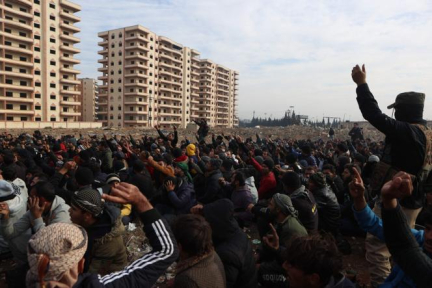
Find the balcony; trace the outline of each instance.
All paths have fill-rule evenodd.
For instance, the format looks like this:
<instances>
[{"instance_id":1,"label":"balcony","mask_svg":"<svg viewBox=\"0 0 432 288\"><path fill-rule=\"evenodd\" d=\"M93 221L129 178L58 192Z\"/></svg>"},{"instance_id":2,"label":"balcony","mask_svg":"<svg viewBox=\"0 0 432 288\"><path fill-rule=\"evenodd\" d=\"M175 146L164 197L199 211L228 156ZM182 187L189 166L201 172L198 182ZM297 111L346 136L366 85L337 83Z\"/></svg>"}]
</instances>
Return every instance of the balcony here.
<instances>
[{"instance_id":1,"label":"balcony","mask_svg":"<svg viewBox=\"0 0 432 288\"><path fill-rule=\"evenodd\" d=\"M182 99L178 98L177 98L170 96L159 95L158 98L158 99L165 100L173 101L182 102Z\"/></svg>"},{"instance_id":2,"label":"balcony","mask_svg":"<svg viewBox=\"0 0 432 288\"><path fill-rule=\"evenodd\" d=\"M146 111L124 111L124 114L133 115L146 115L149 113Z\"/></svg>"},{"instance_id":3,"label":"balcony","mask_svg":"<svg viewBox=\"0 0 432 288\"><path fill-rule=\"evenodd\" d=\"M22 61L11 59L0 57L0 62L3 62L17 65L27 67L34 67L34 64L32 62Z\"/></svg>"},{"instance_id":4,"label":"balcony","mask_svg":"<svg viewBox=\"0 0 432 288\"><path fill-rule=\"evenodd\" d=\"M124 86L127 87L140 87L147 88L148 86L148 84L144 83L135 82L133 83L125 83Z\"/></svg>"},{"instance_id":5,"label":"balcony","mask_svg":"<svg viewBox=\"0 0 432 288\"><path fill-rule=\"evenodd\" d=\"M60 90L61 95L62 94L71 95L80 95L81 93L80 91L68 90L62 90L64 89Z\"/></svg>"},{"instance_id":6,"label":"balcony","mask_svg":"<svg viewBox=\"0 0 432 288\"><path fill-rule=\"evenodd\" d=\"M77 33L81 32L81 29L75 26L69 24L61 23L60 22L60 27L66 30L73 31L71 32Z\"/></svg>"},{"instance_id":7,"label":"balcony","mask_svg":"<svg viewBox=\"0 0 432 288\"><path fill-rule=\"evenodd\" d=\"M61 110L60 115L65 116L81 116L81 113L79 112L66 112L62 111Z\"/></svg>"},{"instance_id":8,"label":"balcony","mask_svg":"<svg viewBox=\"0 0 432 288\"><path fill-rule=\"evenodd\" d=\"M125 37L125 41L132 41L136 40L143 41L147 43L149 43L149 40L147 38L143 37L138 33L134 33L134 36L129 36Z\"/></svg>"},{"instance_id":9,"label":"balcony","mask_svg":"<svg viewBox=\"0 0 432 288\"><path fill-rule=\"evenodd\" d=\"M34 87L24 86L16 85L12 84L8 84L0 83L0 88L13 89L13 90L30 91L30 92L34 91Z\"/></svg>"},{"instance_id":10,"label":"balcony","mask_svg":"<svg viewBox=\"0 0 432 288\"><path fill-rule=\"evenodd\" d=\"M104 76L100 76L97 78L98 80L107 81L108 80L108 76L106 75Z\"/></svg>"},{"instance_id":11,"label":"balcony","mask_svg":"<svg viewBox=\"0 0 432 288\"><path fill-rule=\"evenodd\" d=\"M148 106L149 103L141 101L126 100L124 103L126 105L133 105L144 106Z\"/></svg>"},{"instance_id":12,"label":"balcony","mask_svg":"<svg viewBox=\"0 0 432 288\"><path fill-rule=\"evenodd\" d=\"M5 38L12 39L19 41L20 41L32 44L34 41L35 40L31 37L24 37L17 35L0 31L0 36L4 36Z\"/></svg>"},{"instance_id":13,"label":"balcony","mask_svg":"<svg viewBox=\"0 0 432 288\"><path fill-rule=\"evenodd\" d=\"M30 32L34 31L33 30L32 26L16 21L11 20L3 19L0 18L0 22L4 22L4 23L6 27L11 27L20 29L25 30Z\"/></svg>"},{"instance_id":14,"label":"balcony","mask_svg":"<svg viewBox=\"0 0 432 288\"><path fill-rule=\"evenodd\" d=\"M34 99L30 98L26 98L12 97L8 97L0 96L0 101L12 102L25 103L34 103Z\"/></svg>"},{"instance_id":15,"label":"balcony","mask_svg":"<svg viewBox=\"0 0 432 288\"><path fill-rule=\"evenodd\" d=\"M74 10L72 11L77 12L81 11L81 6L79 5L66 0L60 0L60 5L70 10Z\"/></svg>"},{"instance_id":16,"label":"balcony","mask_svg":"<svg viewBox=\"0 0 432 288\"><path fill-rule=\"evenodd\" d=\"M103 41L98 42L98 46L103 46L101 47L108 46L109 42L108 43L108 39L104 39Z\"/></svg>"},{"instance_id":17,"label":"balcony","mask_svg":"<svg viewBox=\"0 0 432 288\"><path fill-rule=\"evenodd\" d=\"M0 45L0 49L6 49L4 50L15 52L29 55L33 56L33 51L29 49L25 49L17 47L6 45Z\"/></svg>"},{"instance_id":18,"label":"balcony","mask_svg":"<svg viewBox=\"0 0 432 288\"><path fill-rule=\"evenodd\" d=\"M79 80L71 79L61 78L60 81L60 83L62 83L74 85L79 85L81 82Z\"/></svg>"},{"instance_id":19,"label":"balcony","mask_svg":"<svg viewBox=\"0 0 432 288\"><path fill-rule=\"evenodd\" d=\"M125 65L126 70L127 69L132 68L137 68L148 69L149 67L145 65L137 63L133 63L135 64L129 64Z\"/></svg>"},{"instance_id":20,"label":"balcony","mask_svg":"<svg viewBox=\"0 0 432 288\"><path fill-rule=\"evenodd\" d=\"M61 39L69 41L75 43L80 43L80 39L74 36L62 34L60 36Z\"/></svg>"},{"instance_id":21,"label":"balcony","mask_svg":"<svg viewBox=\"0 0 432 288\"><path fill-rule=\"evenodd\" d=\"M104 72L107 73L108 71L108 67L101 67L103 68L98 68L99 73L100 72Z\"/></svg>"},{"instance_id":22,"label":"balcony","mask_svg":"<svg viewBox=\"0 0 432 288\"><path fill-rule=\"evenodd\" d=\"M131 51L136 50L142 50L146 52L149 52L150 51L147 47L139 45L132 45L134 46L129 46L125 47L125 50L128 51L133 50Z\"/></svg>"},{"instance_id":23,"label":"balcony","mask_svg":"<svg viewBox=\"0 0 432 288\"><path fill-rule=\"evenodd\" d=\"M4 109L0 109L0 113L8 114L21 115L34 115L35 113L34 111L24 110L14 110Z\"/></svg>"},{"instance_id":24,"label":"balcony","mask_svg":"<svg viewBox=\"0 0 432 288\"><path fill-rule=\"evenodd\" d=\"M66 68L62 67L60 69L61 72L75 74L80 74L80 71L75 69L70 68Z\"/></svg>"},{"instance_id":25,"label":"balcony","mask_svg":"<svg viewBox=\"0 0 432 288\"><path fill-rule=\"evenodd\" d=\"M60 104L66 106L81 106L81 102L75 101L66 101L62 100L61 102L60 100Z\"/></svg>"},{"instance_id":26,"label":"balcony","mask_svg":"<svg viewBox=\"0 0 432 288\"><path fill-rule=\"evenodd\" d=\"M29 13L20 11L12 8L10 8L4 5L0 4L0 9L4 9L2 10L7 11L14 15L20 16L29 19L33 19L33 15ZM26 2L28 3L27 0Z\"/></svg>"},{"instance_id":27,"label":"balcony","mask_svg":"<svg viewBox=\"0 0 432 288\"><path fill-rule=\"evenodd\" d=\"M147 120L124 120L124 123L127 124L147 124Z\"/></svg>"},{"instance_id":28,"label":"balcony","mask_svg":"<svg viewBox=\"0 0 432 288\"><path fill-rule=\"evenodd\" d=\"M148 93L146 92L141 92L136 91L132 92L125 92L124 95L127 96L148 96Z\"/></svg>"},{"instance_id":29,"label":"balcony","mask_svg":"<svg viewBox=\"0 0 432 288\"><path fill-rule=\"evenodd\" d=\"M80 49L76 48L72 46L61 45L60 48L60 49L68 52L73 53L75 54L80 53Z\"/></svg>"},{"instance_id":30,"label":"balcony","mask_svg":"<svg viewBox=\"0 0 432 288\"><path fill-rule=\"evenodd\" d=\"M144 55L140 55L139 53L135 53L132 55L126 55L125 58L126 60L135 59L140 59L142 60L149 61L149 58L148 57Z\"/></svg>"},{"instance_id":31,"label":"balcony","mask_svg":"<svg viewBox=\"0 0 432 288\"><path fill-rule=\"evenodd\" d=\"M137 77L138 78L142 78L146 79L149 77L146 74L134 73L130 74L125 74L125 78L133 78Z\"/></svg>"},{"instance_id":32,"label":"balcony","mask_svg":"<svg viewBox=\"0 0 432 288\"><path fill-rule=\"evenodd\" d=\"M160 92L161 91L165 91L175 93L181 94L183 92L181 91L165 87L159 87Z\"/></svg>"},{"instance_id":33,"label":"balcony","mask_svg":"<svg viewBox=\"0 0 432 288\"><path fill-rule=\"evenodd\" d=\"M63 62L75 64L80 64L81 62L80 60L76 59L75 59L72 57L66 57L62 56L61 55L60 60Z\"/></svg>"},{"instance_id":34,"label":"balcony","mask_svg":"<svg viewBox=\"0 0 432 288\"><path fill-rule=\"evenodd\" d=\"M106 49L98 51L99 56L100 55L103 55L108 54L108 49Z\"/></svg>"},{"instance_id":35,"label":"balcony","mask_svg":"<svg viewBox=\"0 0 432 288\"><path fill-rule=\"evenodd\" d=\"M14 77L21 78L32 79L35 77L31 74L30 74L14 72L0 70L0 75L2 74L4 75L8 75Z\"/></svg>"},{"instance_id":36,"label":"balcony","mask_svg":"<svg viewBox=\"0 0 432 288\"><path fill-rule=\"evenodd\" d=\"M61 11L60 14L61 17L66 18L69 20L76 22L80 22L81 20L81 18L71 13L67 13L63 11Z\"/></svg>"}]
</instances>

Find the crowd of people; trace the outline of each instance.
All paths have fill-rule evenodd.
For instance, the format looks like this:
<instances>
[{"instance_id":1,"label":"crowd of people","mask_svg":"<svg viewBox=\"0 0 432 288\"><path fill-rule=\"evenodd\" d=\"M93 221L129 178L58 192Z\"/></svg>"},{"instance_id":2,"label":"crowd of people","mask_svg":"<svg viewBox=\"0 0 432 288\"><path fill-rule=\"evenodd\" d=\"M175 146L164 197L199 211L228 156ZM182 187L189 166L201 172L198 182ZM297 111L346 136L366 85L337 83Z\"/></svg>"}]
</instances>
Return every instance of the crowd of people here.
<instances>
[{"instance_id":1,"label":"crowd of people","mask_svg":"<svg viewBox=\"0 0 432 288\"><path fill-rule=\"evenodd\" d=\"M356 287L345 275L342 255L352 253L346 236L366 237L366 259L370 265L373 285L385 287L429 287L432 268L432 183L431 168L432 138L423 118L424 94L412 92L399 94L391 108L395 109L395 120L382 113L367 85L365 67L355 66L351 77L357 85L357 101L365 119L387 136L384 142L375 142L364 136L357 124L350 133L351 140L337 139L333 130L328 139L310 140L295 140L291 137L276 138L271 135L246 137L213 134L204 119L195 120L199 128L196 139L180 139L176 127L166 135L157 125L158 137L106 136L100 137L71 135L56 137L35 131L33 135L23 134L16 137L6 133L0 136L0 257L13 257L18 267L7 275L9 287L152 287L160 276L176 261L175 277L169 287L298 287L327 288ZM153 250L129 264L123 236L127 225L140 221ZM253 227L257 229L259 247L255 250L245 231ZM390 254L396 264L391 267Z\"/></svg>"}]
</instances>

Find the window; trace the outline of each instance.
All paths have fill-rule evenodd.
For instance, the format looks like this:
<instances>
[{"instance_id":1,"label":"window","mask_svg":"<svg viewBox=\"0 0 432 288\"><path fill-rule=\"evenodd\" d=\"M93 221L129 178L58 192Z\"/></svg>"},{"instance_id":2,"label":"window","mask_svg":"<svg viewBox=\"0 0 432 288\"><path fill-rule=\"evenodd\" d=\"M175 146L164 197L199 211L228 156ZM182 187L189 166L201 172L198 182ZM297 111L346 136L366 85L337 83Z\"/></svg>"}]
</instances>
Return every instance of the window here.
<instances>
[{"instance_id":1,"label":"window","mask_svg":"<svg viewBox=\"0 0 432 288\"><path fill-rule=\"evenodd\" d=\"M6 66L5 69L5 71L11 71L9 72L13 71L12 68L13 67Z\"/></svg>"},{"instance_id":2,"label":"window","mask_svg":"<svg viewBox=\"0 0 432 288\"><path fill-rule=\"evenodd\" d=\"M40 47L36 47L35 45L34 49L35 51L40 52Z\"/></svg>"},{"instance_id":3,"label":"window","mask_svg":"<svg viewBox=\"0 0 432 288\"><path fill-rule=\"evenodd\" d=\"M27 49L27 46L24 44L19 44L19 48L26 49Z\"/></svg>"},{"instance_id":4,"label":"window","mask_svg":"<svg viewBox=\"0 0 432 288\"><path fill-rule=\"evenodd\" d=\"M6 109L11 110L13 109L13 104L6 104Z\"/></svg>"},{"instance_id":5,"label":"window","mask_svg":"<svg viewBox=\"0 0 432 288\"><path fill-rule=\"evenodd\" d=\"M40 59L39 58L35 58L34 61L36 63L40 63ZM40 74L39 73L39 75L40 75Z\"/></svg>"},{"instance_id":6,"label":"window","mask_svg":"<svg viewBox=\"0 0 432 288\"><path fill-rule=\"evenodd\" d=\"M67 107L63 107L63 112L68 112L68 108Z\"/></svg>"},{"instance_id":7,"label":"window","mask_svg":"<svg viewBox=\"0 0 432 288\"><path fill-rule=\"evenodd\" d=\"M51 83L50 86L50 88L56 88L56 84L55 83Z\"/></svg>"},{"instance_id":8,"label":"window","mask_svg":"<svg viewBox=\"0 0 432 288\"><path fill-rule=\"evenodd\" d=\"M56 73L55 72L51 72L50 75L51 77L55 77L56 75Z\"/></svg>"},{"instance_id":9,"label":"window","mask_svg":"<svg viewBox=\"0 0 432 288\"><path fill-rule=\"evenodd\" d=\"M8 41L5 41L5 45L10 46L12 46L12 43Z\"/></svg>"},{"instance_id":10,"label":"window","mask_svg":"<svg viewBox=\"0 0 432 288\"><path fill-rule=\"evenodd\" d=\"M37 93L35 94L35 98L41 98L41 94Z\"/></svg>"},{"instance_id":11,"label":"window","mask_svg":"<svg viewBox=\"0 0 432 288\"><path fill-rule=\"evenodd\" d=\"M36 117L35 120L35 121L40 122L41 120L41 118L40 117Z\"/></svg>"},{"instance_id":12,"label":"window","mask_svg":"<svg viewBox=\"0 0 432 288\"><path fill-rule=\"evenodd\" d=\"M50 99L53 100L57 99L56 98L56 95L50 95Z\"/></svg>"},{"instance_id":13,"label":"window","mask_svg":"<svg viewBox=\"0 0 432 288\"><path fill-rule=\"evenodd\" d=\"M7 28L5 28L5 32L10 33L12 33L12 30Z\"/></svg>"},{"instance_id":14,"label":"window","mask_svg":"<svg viewBox=\"0 0 432 288\"><path fill-rule=\"evenodd\" d=\"M50 38L50 42L52 43L56 43L56 39L52 38Z\"/></svg>"},{"instance_id":15,"label":"window","mask_svg":"<svg viewBox=\"0 0 432 288\"><path fill-rule=\"evenodd\" d=\"M54 3L50 3L49 6L50 8L55 9L55 4Z\"/></svg>"},{"instance_id":16,"label":"window","mask_svg":"<svg viewBox=\"0 0 432 288\"><path fill-rule=\"evenodd\" d=\"M50 54L54 54L55 56L56 52L55 50L54 50L50 50Z\"/></svg>"},{"instance_id":17,"label":"window","mask_svg":"<svg viewBox=\"0 0 432 288\"><path fill-rule=\"evenodd\" d=\"M7 97L13 97L13 92L9 91L7 91L6 94Z\"/></svg>"},{"instance_id":18,"label":"window","mask_svg":"<svg viewBox=\"0 0 432 288\"><path fill-rule=\"evenodd\" d=\"M35 11L34 14L35 16L40 17L40 12Z\"/></svg>"},{"instance_id":19,"label":"window","mask_svg":"<svg viewBox=\"0 0 432 288\"><path fill-rule=\"evenodd\" d=\"M39 82L35 82L35 86L37 87L41 87L41 83Z\"/></svg>"},{"instance_id":20,"label":"window","mask_svg":"<svg viewBox=\"0 0 432 288\"><path fill-rule=\"evenodd\" d=\"M54 15L50 15L50 19L53 20L55 20L56 19Z\"/></svg>"},{"instance_id":21,"label":"window","mask_svg":"<svg viewBox=\"0 0 432 288\"><path fill-rule=\"evenodd\" d=\"M13 80L11 79L6 79L5 83L6 81L6 84L11 84L9 85L13 84Z\"/></svg>"},{"instance_id":22,"label":"window","mask_svg":"<svg viewBox=\"0 0 432 288\"><path fill-rule=\"evenodd\" d=\"M50 27L50 31L51 31L55 32L56 30L56 28L54 27Z\"/></svg>"},{"instance_id":23,"label":"window","mask_svg":"<svg viewBox=\"0 0 432 288\"><path fill-rule=\"evenodd\" d=\"M50 65L55 66L56 64L56 62L54 61L50 61Z\"/></svg>"},{"instance_id":24,"label":"window","mask_svg":"<svg viewBox=\"0 0 432 288\"><path fill-rule=\"evenodd\" d=\"M55 111L56 110L56 106L51 106L50 109L51 111Z\"/></svg>"},{"instance_id":25,"label":"window","mask_svg":"<svg viewBox=\"0 0 432 288\"><path fill-rule=\"evenodd\" d=\"M118 92L122 92L122 89L120 88L118 88Z\"/></svg>"},{"instance_id":26,"label":"window","mask_svg":"<svg viewBox=\"0 0 432 288\"><path fill-rule=\"evenodd\" d=\"M7 54L6 53L5 58L9 59L13 59L13 56L9 54Z\"/></svg>"},{"instance_id":27,"label":"window","mask_svg":"<svg viewBox=\"0 0 432 288\"><path fill-rule=\"evenodd\" d=\"M35 75L41 75L41 71L39 70L35 70Z\"/></svg>"},{"instance_id":28,"label":"window","mask_svg":"<svg viewBox=\"0 0 432 288\"><path fill-rule=\"evenodd\" d=\"M40 105L36 105L35 108L35 110L41 110L41 106Z\"/></svg>"},{"instance_id":29,"label":"window","mask_svg":"<svg viewBox=\"0 0 432 288\"><path fill-rule=\"evenodd\" d=\"M113 120L113 115L110 115L110 120Z\"/></svg>"},{"instance_id":30,"label":"window","mask_svg":"<svg viewBox=\"0 0 432 288\"><path fill-rule=\"evenodd\" d=\"M64 118L63 121L66 122L69 120L66 118Z\"/></svg>"},{"instance_id":31,"label":"window","mask_svg":"<svg viewBox=\"0 0 432 288\"><path fill-rule=\"evenodd\" d=\"M51 122L55 122L56 120L56 118L55 117L51 117L50 120Z\"/></svg>"},{"instance_id":32,"label":"window","mask_svg":"<svg viewBox=\"0 0 432 288\"><path fill-rule=\"evenodd\" d=\"M26 98L27 97L27 93L23 92L21 93L20 94L20 98Z\"/></svg>"},{"instance_id":33,"label":"window","mask_svg":"<svg viewBox=\"0 0 432 288\"><path fill-rule=\"evenodd\" d=\"M20 110L27 110L27 106L25 105L20 105Z\"/></svg>"},{"instance_id":34,"label":"window","mask_svg":"<svg viewBox=\"0 0 432 288\"><path fill-rule=\"evenodd\" d=\"M34 27L36 28L40 28L40 24L38 23L34 23Z\"/></svg>"},{"instance_id":35,"label":"window","mask_svg":"<svg viewBox=\"0 0 432 288\"><path fill-rule=\"evenodd\" d=\"M39 40L41 39L40 35L34 35L34 39Z\"/></svg>"},{"instance_id":36,"label":"window","mask_svg":"<svg viewBox=\"0 0 432 288\"><path fill-rule=\"evenodd\" d=\"M27 60L27 58L25 57L20 57L20 61L26 62Z\"/></svg>"},{"instance_id":37,"label":"window","mask_svg":"<svg viewBox=\"0 0 432 288\"><path fill-rule=\"evenodd\" d=\"M34 0L34 3L39 5L40 4L40 0Z\"/></svg>"}]
</instances>

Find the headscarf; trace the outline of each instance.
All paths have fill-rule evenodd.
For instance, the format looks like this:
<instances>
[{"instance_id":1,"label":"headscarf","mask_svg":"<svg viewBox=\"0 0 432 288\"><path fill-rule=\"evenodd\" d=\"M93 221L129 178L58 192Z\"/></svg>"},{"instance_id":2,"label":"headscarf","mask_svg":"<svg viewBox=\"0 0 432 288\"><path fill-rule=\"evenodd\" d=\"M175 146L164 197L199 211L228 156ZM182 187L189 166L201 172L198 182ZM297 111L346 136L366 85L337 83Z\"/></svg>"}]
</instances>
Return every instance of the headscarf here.
<instances>
[{"instance_id":1,"label":"headscarf","mask_svg":"<svg viewBox=\"0 0 432 288\"><path fill-rule=\"evenodd\" d=\"M196 148L194 144L189 144L186 148L186 152L187 156L194 156L195 154L195 150Z\"/></svg>"},{"instance_id":2,"label":"headscarf","mask_svg":"<svg viewBox=\"0 0 432 288\"><path fill-rule=\"evenodd\" d=\"M71 287L76 283L79 273L77 265L84 255L87 248L88 240L86 231L81 227L77 225L64 223L55 223L41 229L35 234L31 238L28 243L28 258L30 269L27 274L26 281L27 287L36 287L45 285L45 287Z\"/></svg>"},{"instance_id":3,"label":"headscarf","mask_svg":"<svg viewBox=\"0 0 432 288\"><path fill-rule=\"evenodd\" d=\"M175 164L175 165L183 171L187 177L190 183L194 182L193 181L193 180L189 172L189 168L187 164L183 162L179 162Z\"/></svg>"},{"instance_id":4,"label":"headscarf","mask_svg":"<svg viewBox=\"0 0 432 288\"><path fill-rule=\"evenodd\" d=\"M296 217L298 216L298 212L297 211L294 207L292 203L291 199L288 195L277 193L272 197L276 206L281 210L284 215L290 215L294 217Z\"/></svg>"}]
</instances>

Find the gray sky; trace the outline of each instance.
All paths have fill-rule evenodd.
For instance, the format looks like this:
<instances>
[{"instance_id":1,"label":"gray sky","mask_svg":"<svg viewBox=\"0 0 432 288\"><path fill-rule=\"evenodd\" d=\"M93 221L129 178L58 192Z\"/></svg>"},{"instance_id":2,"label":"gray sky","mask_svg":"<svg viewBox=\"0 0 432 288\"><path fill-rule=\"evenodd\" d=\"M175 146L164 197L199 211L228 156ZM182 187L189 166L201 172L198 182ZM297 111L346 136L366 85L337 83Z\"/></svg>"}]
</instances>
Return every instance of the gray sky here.
<instances>
[{"instance_id":1,"label":"gray sky","mask_svg":"<svg viewBox=\"0 0 432 288\"><path fill-rule=\"evenodd\" d=\"M425 118L432 119L432 1L428 0L375 0L371 1L331 0L278 1L250 0L239 1L233 0L179 0L165 1L135 0L71 0L82 6L82 11L78 13L82 20L78 25L83 31L77 35L83 40L78 46L82 52L77 57L83 62L78 67L82 72L81 77L97 78L101 74L96 70L102 65L96 62L102 57L97 52L98 32L138 24L191 48L198 50L203 58L207 58L239 72L239 118L251 118L254 110L257 116L280 117L290 106L294 106L297 114L305 114L320 120L325 116L334 116L354 120L363 120L357 105L355 87L350 75L352 67L356 64L366 63L369 85L382 109L391 114L385 107L393 102L399 92L414 91L426 93Z\"/></svg>"}]
</instances>

